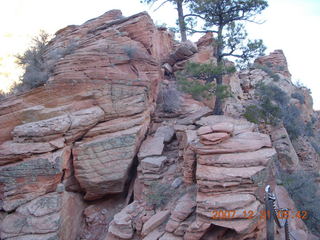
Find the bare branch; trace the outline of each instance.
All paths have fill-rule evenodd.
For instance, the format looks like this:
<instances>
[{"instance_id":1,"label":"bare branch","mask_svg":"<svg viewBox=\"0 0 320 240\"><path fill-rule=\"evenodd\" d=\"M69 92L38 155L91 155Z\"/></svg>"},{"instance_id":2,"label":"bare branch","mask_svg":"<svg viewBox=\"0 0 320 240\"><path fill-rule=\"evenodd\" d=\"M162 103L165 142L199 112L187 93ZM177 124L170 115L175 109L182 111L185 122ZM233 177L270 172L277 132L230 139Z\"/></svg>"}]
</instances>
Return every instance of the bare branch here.
<instances>
[{"instance_id":1,"label":"bare branch","mask_svg":"<svg viewBox=\"0 0 320 240\"><path fill-rule=\"evenodd\" d=\"M200 15L196 14L186 14L185 16L184 14L184 19L188 17L196 17L200 18L204 20L207 20L205 18Z\"/></svg>"},{"instance_id":2,"label":"bare branch","mask_svg":"<svg viewBox=\"0 0 320 240\"><path fill-rule=\"evenodd\" d=\"M170 2L170 0L167 0L165 1L158 6L153 12L155 12L165 4L168 2Z\"/></svg>"},{"instance_id":3,"label":"bare branch","mask_svg":"<svg viewBox=\"0 0 320 240\"><path fill-rule=\"evenodd\" d=\"M196 30L189 28L186 29L190 31L193 33L206 33L210 32L214 33L218 33L218 31L212 30Z\"/></svg>"}]
</instances>

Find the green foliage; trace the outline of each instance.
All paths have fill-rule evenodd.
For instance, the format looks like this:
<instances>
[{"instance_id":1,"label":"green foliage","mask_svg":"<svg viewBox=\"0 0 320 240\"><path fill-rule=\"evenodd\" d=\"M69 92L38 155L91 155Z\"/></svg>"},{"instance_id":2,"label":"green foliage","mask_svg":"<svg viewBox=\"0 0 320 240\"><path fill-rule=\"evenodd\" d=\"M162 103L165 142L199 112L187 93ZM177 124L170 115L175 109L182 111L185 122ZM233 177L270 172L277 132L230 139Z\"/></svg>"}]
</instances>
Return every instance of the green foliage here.
<instances>
[{"instance_id":1,"label":"green foliage","mask_svg":"<svg viewBox=\"0 0 320 240\"><path fill-rule=\"evenodd\" d=\"M221 99L230 98L228 97L233 97L229 88L229 86L223 85L216 85L214 93L217 98Z\"/></svg>"},{"instance_id":2,"label":"green foliage","mask_svg":"<svg viewBox=\"0 0 320 240\"><path fill-rule=\"evenodd\" d=\"M320 212L319 205L320 193L318 189L317 179L320 175L314 172L297 171L291 174L285 173L283 172L281 175L282 181L285 187L288 191L291 197L294 201L298 210L302 211L306 211L308 215L308 219L304 220L309 229L314 233L320 235Z\"/></svg>"},{"instance_id":3,"label":"green foliage","mask_svg":"<svg viewBox=\"0 0 320 240\"><path fill-rule=\"evenodd\" d=\"M72 39L67 46L63 47L58 47L48 53L47 52L48 45L50 38L49 34L41 30L40 35L33 38L32 44L30 48L25 51L22 55L17 55L17 64L25 69L24 75L20 77L21 83L14 86L12 90L14 92L23 92L44 85L47 81L52 73L54 65L58 59L62 58L71 53L77 48L77 43Z\"/></svg>"},{"instance_id":4,"label":"green foliage","mask_svg":"<svg viewBox=\"0 0 320 240\"><path fill-rule=\"evenodd\" d=\"M245 25L240 22L247 21L254 21L255 16L261 13L268 5L267 0L245 0L247 1L239 0L195 0L190 2L190 10L193 16L196 16L205 22L203 27L205 30L217 33L217 37L216 41L217 47L217 58L219 64L223 59L223 58L228 56L235 57L239 59L238 63L240 67L247 65L249 61L263 54L266 48L263 44L262 40L252 40L254 41L247 40L247 33L245 29Z\"/></svg>"},{"instance_id":5,"label":"green foliage","mask_svg":"<svg viewBox=\"0 0 320 240\"><path fill-rule=\"evenodd\" d=\"M268 101L268 98L270 101L274 101L274 103L279 105L280 106L288 105L289 99L286 93L281 89L275 85L271 84L272 85L258 84L256 87L257 91L257 95L264 103L264 101Z\"/></svg>"},{"instance_id":6,"label":"green foliage","mask_svg":"<svg viewBox=\"0 0 320 240\"><path fill-rule=\"evenodd\" d=\"M179 86L181 90L182 91L186 93L191 94L194 99L199 100L208 99L213 95L215 84L211 83L203 83L198 80L182 80L182 79L178 81Z\"/></svg>"},{"instance_id":7,"label":"green foliage","mask_svg":"<svg viewBox=\"0 0 320 240\"><path fill-rule=\"evenodd\" d=\"M218 85L214 83L220 76L225 74L234 72L235 70L234 66L225 66L221 65L219 66L215 66L211 63L202 64L191 62L192 63L187 63L184 70L177 73L178 84L181 91L191 94L194 99L199 100L208 99L214 95L221 99L227 98L232 96L230 91L228 87L223 85Z\"/></svg>"},{"instance_id":8,"label":"green foliage","mask_svg":"<svg viewBox=\"0 0 320 240\"><path fill-rule=\"evenodd\" d=\"M153 182L150 186L149 192L146 195L147 204L151 206L157 207L156 208L165 206L174 195L175 193L172 188L170 184L161 183L157 182Z\"/></svg>"},{"instance_id":9,"label":"green foliage","mask_svg":"<svg viewBox=\"0 0 320 240\"><path fill-rule=\"evenodd\" d=\"M32 46L28 49L26 51L23 55L16 55L17 60L17 64L21 66L25 69L25 73L23 75L21 79L21 84L17 86L18 91L22 91L29 90L33 88L38 87L44 84L48 80L49 76L49 67L46 62L44 58L45 53L49 39L49 35L42 31L37 37L33 38Z\"/></svg>"},{"instance_id":10,"label":"green foliage","mask_svg":"<svg viewBox=\"0 0 320 240\"><path fill-rule=\"evenodd\" d=\"M304 104L305 103L305 99L304 95L298 92L294 92L296 93L292 93L291 96L291 97L299 100L300 104Z\"/></svg>"},{"instance_id":11,"label":"green foliage","mask_svg":"<svg viewBox=\"0 0 320 240\"><path fill-rule=\"evenodd\" d=\"M246 108L244 115L243 115L247 120L256 124L258 124L262 121L266 122L265 121L264 116L262 109L259 107L261 106L251 105L247 107Z\"/></svg>"},{"instance_id":12,"label":"green foliage","mask_svg":"<svg viewBox=\"0 0 320 240\"><path fill-rule=\"evenodd\" d=\"M294 105L290 104L282 107L282 117L283 123L291 139L295 139L299 137L300 136L305 135L306 126L304 122L301 117L301 111Z\"/></svg>"},{"instance_id":13,"label":"green foliage","mask_svg":"<svg viewBox=\"0 0 320 240\"><path fill-rule=\"evenodd\" d=\"M211 63L203 63L201 64L193 62L188 62L190 63L187 63L183 72L181 73L186 77L190 77L195 78L199 80L203 80L207 82L212 82L216 80L219 76L235 72L236 70L234 66L228 66L222 65L216 66Z\"/></svg>"},{"instance_id":14,"label":"green foliage","mask_svg":"<svg viewBox=\"0 0 320 240\"><path fill-rule=\"evenodd\" d=\"M279 120L280 110L276 105L272 104L270 100L266 100L266 101L257 106L255 105L251 105L247 107L245 111L244 116L248 121L258 124L261 122L274 125L277 124Z\"/></svg>"},{"instance_id":15,"label":"green foliage","mask_svg":"<svg viewBox=\"0 0 320 240\"><path fill-rule=\"evenodd\" d=\"M258 103L255 105L248 106L243 116L249 121L256 123L265 122L263 123L275 125L281 121L282 121L291 139L295 139L301 136L312 136L313 134L312 123L305 123L302 119L301 115L301 111L294 105L289 103L289 98L287 94L282 90L278 87L274 85L267 85L261 84L256 87L256 94L258 98Z\"/></svg>"}]
</instances>

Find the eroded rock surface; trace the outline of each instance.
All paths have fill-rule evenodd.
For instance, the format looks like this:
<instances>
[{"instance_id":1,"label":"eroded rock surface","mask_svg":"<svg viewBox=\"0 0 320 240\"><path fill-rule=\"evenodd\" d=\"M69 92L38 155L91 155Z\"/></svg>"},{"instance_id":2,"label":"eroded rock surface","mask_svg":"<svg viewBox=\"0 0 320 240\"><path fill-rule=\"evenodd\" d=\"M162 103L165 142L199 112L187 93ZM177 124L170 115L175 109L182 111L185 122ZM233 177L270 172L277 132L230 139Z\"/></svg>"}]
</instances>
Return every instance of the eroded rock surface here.
<instances>
[{"instance_id":1,"label":"eroded rock surface","mask_svg":"<svg viewBox=\"0 0 320 240\"><path fill-rule=\"evenodd\" d=\"M58 31L47 47L45 58L52 65L52 59L62 52L66 53L54 62L50 78L46 85L20 95L3 100L0 104L0 209L9 212L3 221L1 229L1 239L76 239L77 231L80 225L79 219L82 214L82 206L85 200L100 199L109 194L120 194L124 192L127 181L131 176L130 171L139 147L144 138L150 123L150 115L154 111L159 82L163 79L162 62L173 50L172 35L165 30L156 28L148 14L144 12L125 18L119 10L112 10L79 26L72 25ZM164 133L167 141L171 138L165 129ZM35 213L31 208L44 213ZM78 194L65 191L74 191Z\"/></svg>"}]
</instances>

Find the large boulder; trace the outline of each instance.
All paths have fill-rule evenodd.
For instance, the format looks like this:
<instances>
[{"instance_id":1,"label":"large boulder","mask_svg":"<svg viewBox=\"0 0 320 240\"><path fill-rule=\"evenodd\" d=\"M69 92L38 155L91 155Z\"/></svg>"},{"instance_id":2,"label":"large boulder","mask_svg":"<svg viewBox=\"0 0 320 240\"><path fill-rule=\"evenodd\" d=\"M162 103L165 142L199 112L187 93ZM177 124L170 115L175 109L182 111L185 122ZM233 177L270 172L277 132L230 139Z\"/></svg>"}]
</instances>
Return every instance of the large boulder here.
<instances>
[{"instance_id":1,"label":"large boulder","mask_svg":"<svg viewBox=\"0 0 320 240\"><path fill-rule=\"evenodd\" d=\"M55 190L57 186L61 181L69 167L69 161L71 152L69 147L67 147L56 152L39 155L28 158L23 161L1 167L0 168L0 207L6 211L11 211L23 204L40 196Z\"/></svg>"},{"instance_id":2,"label":"large boulder","mask_svg":"<svg viewBox=\"0 0 320 240\"><path fill-rule=\"evenodd\" d=\"M26 204L21 206L13 213L6 216L2 223L1 239L16 240L29 240L33 239L38 240L44 240L59 239L64 240L75 239L78 233L81 220L81 217L84 206L80 196L78 194L65 192L61 193L57 193L53 192L37 198Z\"/></svg>"},{"instance_id":3,"label":"large boulder","mask_svg":"<svg viewBox=\"0 0 320 240\"><path fill-rule=\"evenodd\" d=\"M1 229L1 239L75 239L81 208L83 197L65 191L73 191L85 193L84 198L89 201L101 198L108 194L122 193L125 185L130 177L130 170L135 157L148 129L151 115L155 108L159 82L163 79L162 64L172 51L173 47L172 35L165 30L157 28L148 14L144 12L125 18L119 10L112 10L99 17L88 21L81 25L72 25L58 31L47 46L44 57L50 67L50 78L44 86L0 101L0 210L11 213L4 219ZM170 142L171 135L165 140Z\"/></svg>"}]
</instances>

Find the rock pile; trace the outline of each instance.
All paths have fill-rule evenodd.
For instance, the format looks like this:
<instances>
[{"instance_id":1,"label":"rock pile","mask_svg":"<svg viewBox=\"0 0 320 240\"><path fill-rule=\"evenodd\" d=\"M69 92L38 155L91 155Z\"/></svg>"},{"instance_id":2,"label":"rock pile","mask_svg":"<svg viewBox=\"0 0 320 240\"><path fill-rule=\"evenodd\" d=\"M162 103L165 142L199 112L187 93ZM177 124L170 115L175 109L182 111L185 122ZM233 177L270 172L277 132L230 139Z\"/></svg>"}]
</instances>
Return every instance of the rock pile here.
<instances>
[{"instance_id":1,"label":"rock pile","mask_svg":"<svg viewBox=\"0 0 320 240\"><path fill-rule=\"evenodd\" d=\"M187 144L184 151L185 157L184 175L187 182L198 184L198 190L196 200L197 209L196 210L198 222L203 222L207 227L202 233L209 228L210 224L234 230L239 236L243 237L254 236L254 230L257 226L262 205L258 198L257 191L260 184L267 180L265 174L268 165L276 155L276 151L272 147L271 141L268 135L260 133L254 131L254 125L244 120L239 119L234 119L223 116L211 116L203 118L196 123L203 126L196 131L192 130L186 131ZM248 216L249 211L253 216Z\"/></svg>"}]
</instances>

